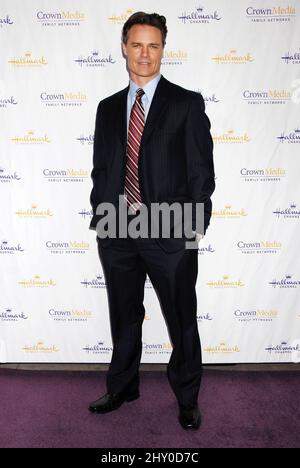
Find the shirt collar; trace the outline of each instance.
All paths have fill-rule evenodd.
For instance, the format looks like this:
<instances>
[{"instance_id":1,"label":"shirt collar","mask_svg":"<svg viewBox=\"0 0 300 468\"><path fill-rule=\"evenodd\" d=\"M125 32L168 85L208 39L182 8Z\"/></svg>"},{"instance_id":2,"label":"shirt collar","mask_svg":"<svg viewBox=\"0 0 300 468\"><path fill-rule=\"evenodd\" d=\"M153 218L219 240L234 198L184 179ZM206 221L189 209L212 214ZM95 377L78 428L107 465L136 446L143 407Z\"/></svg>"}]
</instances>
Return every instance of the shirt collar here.
<instances>
[{"instance_id":1,"label":"shirt collar","mask_svg":"<svg viewBox=\"0 0 300 468\"><path fill-rule=\"evenodd\" d=\"M161 74L158 74L141 89L143 89L148 100L148 102L151 102L153 98L157 85L161 77ZM131 100L134 100L136 96L136 92L140 87L135 82L130 79L129 84L129 93Z\"/></svg>"}]
</instances>

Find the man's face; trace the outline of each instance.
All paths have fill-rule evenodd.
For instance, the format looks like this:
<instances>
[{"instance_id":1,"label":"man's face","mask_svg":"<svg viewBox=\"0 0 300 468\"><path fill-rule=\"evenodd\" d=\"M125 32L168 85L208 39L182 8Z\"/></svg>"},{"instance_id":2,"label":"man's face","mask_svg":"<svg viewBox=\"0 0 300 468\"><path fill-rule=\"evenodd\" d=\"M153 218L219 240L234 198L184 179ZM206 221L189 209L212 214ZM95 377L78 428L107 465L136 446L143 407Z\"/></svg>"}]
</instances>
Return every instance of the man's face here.
<instances>
[{"instance_id":1,"label":"man's face","mask_svg":"<svg viewBox=\"0 0 300 468\"><path fill-rule=\"evenodd\" d=\"M151 80L154 76L158 74L160 70L161 60L163 56L163 48L161 31L155 27L147 25L140 25L138 24L131 27L128 33L128 39L126 44L122 43L123 52L127 59L127 66L131 78L139 84L140 83L144 84Z\"/></svg>"}]
</instances>

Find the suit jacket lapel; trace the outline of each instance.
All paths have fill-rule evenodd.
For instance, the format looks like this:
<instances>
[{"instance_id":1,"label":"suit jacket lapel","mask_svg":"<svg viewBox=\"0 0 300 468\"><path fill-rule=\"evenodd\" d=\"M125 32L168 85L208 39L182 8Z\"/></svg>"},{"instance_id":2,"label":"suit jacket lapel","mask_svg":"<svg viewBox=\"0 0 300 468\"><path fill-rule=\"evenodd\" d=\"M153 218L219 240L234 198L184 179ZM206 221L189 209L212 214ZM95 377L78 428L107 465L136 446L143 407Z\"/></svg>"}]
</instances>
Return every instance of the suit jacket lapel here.
<instances>
[{"instance_id":1,"label":"suit jacket lapel","mask_svg":"<svg viewBox=\"0 0 300 468\"><path fill-rule=\"evenodd\" d=\"M162 76L158 83L157 87L154 94L150 108L148 113L146 122L143 133L141 142L141 146L146 143L146 142L157 125L157 122L160 116L165 109L168 103L167 94L167 85L168 81Z\"/></svg>"},{"instance_id":2,"label":"suit jacket lapel","mask_svg":"<svg viewBox=\"0 0 300 468\"><path fill-rule=\"evenodd\" d=\"M116 131L119 137L124 148L126 147L127 139L127 96L129 88L129 86L122 91L121 92L119 98L117 101L116 106L115 112L116 118Z\"/></svg>"}]
</instances>

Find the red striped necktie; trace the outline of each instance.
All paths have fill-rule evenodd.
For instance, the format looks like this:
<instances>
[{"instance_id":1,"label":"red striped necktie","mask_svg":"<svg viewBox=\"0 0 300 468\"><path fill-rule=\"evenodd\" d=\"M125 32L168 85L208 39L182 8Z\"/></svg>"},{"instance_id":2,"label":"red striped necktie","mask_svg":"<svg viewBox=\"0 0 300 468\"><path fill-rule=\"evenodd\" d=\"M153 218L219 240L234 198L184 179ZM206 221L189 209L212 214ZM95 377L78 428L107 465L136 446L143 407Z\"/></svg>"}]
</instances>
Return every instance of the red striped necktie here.
<instances>
[{"instance_id":1,"label":"red striped necktie","mask_svg":"<svg viewBox=\"0 0 300 468\"><path fill-rule=\"evenodd\" d=\"M138 169L140 145L145 123L145 114L142 102L141 100L144 93L143 89L139 88L136 92L136 98L131 110L128 130L127 149L126 176L125 174L125 193L127 200L127 205L134 214L142 203L139 184Z\"/></svg>"}]
</instances>

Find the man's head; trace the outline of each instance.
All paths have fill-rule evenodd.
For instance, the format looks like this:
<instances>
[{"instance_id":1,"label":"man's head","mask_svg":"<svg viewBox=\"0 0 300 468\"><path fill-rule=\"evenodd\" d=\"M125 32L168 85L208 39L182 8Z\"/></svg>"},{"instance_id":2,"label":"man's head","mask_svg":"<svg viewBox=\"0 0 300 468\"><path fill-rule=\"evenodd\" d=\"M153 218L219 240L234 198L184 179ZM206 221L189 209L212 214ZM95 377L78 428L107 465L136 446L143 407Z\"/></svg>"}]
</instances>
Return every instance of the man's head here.
<instances>
[{"instance_id":1,"label":"man's head","mask_svg":"<svg viewBox=\"0 0 300 468\"><path fill-rule=\"evenodd\" d=\"M160 66L163 55L163 51L166 41L167 30L165 17L155 13L149 14L142 12L137 12L130 16L123 27L122 34L122 49L127 61L128 70L131 78L141 86L145 84L160 72Z\"/></svg>"}]
</instances>

